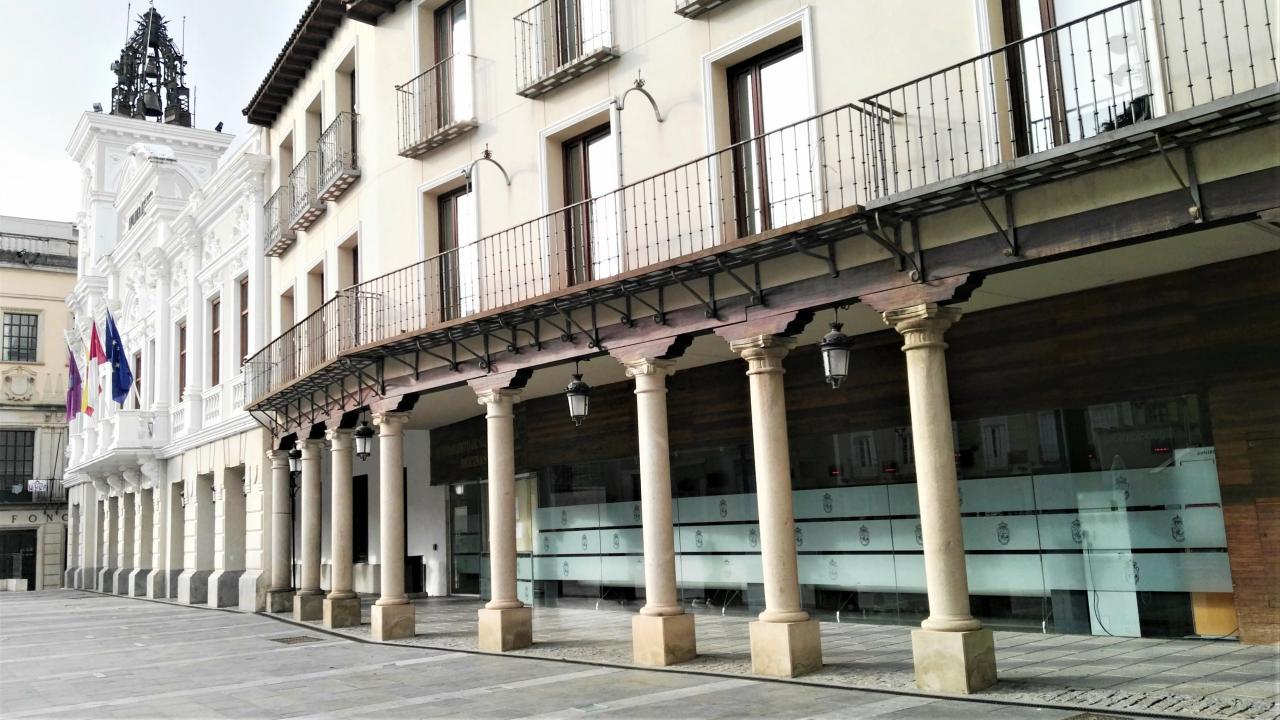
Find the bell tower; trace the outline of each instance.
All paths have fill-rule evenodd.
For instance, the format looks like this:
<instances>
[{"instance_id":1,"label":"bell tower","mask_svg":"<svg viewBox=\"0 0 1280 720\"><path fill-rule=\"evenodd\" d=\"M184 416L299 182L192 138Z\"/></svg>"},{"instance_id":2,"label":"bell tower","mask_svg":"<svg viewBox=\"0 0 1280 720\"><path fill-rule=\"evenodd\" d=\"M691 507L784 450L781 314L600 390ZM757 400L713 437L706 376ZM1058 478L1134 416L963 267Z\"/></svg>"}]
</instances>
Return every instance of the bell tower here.
<instances>
[{"instance_id":1,"label":"bell tower","mask_svg":"<svg viewBox=\"0 0 1280 720\"><path fill-rule=\"evenodd\" d=\"M136 26L121 52L119 59L112 63L111 70L116 74L116 83L113 88L110 113L117 116L146 120L154 119L164 124L191 127L192 121L189 102L189 89L185 84L185 60L167 32L167 21L152 7L138 17Z\"/></svg>"}]
</instances>

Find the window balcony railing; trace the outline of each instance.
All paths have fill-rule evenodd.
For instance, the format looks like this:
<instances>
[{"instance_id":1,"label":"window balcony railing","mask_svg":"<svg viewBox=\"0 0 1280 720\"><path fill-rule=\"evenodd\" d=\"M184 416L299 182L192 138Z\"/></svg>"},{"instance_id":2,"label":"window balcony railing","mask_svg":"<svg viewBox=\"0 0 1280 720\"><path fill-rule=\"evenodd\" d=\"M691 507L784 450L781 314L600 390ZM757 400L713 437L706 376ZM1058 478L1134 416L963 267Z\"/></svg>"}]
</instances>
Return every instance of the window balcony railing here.
<instances>
[{"instance_id":1,"label":"window balcony railing","mask_svg":"<svg viewBox=\"0 0 1280 720\"><path fill-rule=\"evenodd\" d=\"M266 256L277 257L281 255L292 245L296 238L294 231L290 226L290 214L292 210L292 202L289 184L284 184L268 200L264 206L265 238Z\"/></svg>"},{"instance_id":2,"label":"window balcony railing","mask_svg":"<svg viewBox=\"0 0 1280 720\"><path fill-rule=\"evenodd\" d=\"M445 59L407 82L396 87L399 136L399 155L406 157L417 157L454 139L476 128L473 97L474 58L469 55L456 55Z\"/></svg>"},{"instance_id":3,"label":"window balcony railing","mask_svg":"<svg viewBox=\"0 0 1280 720\"><path fill-rule=\"evenodd\" d=\"M350 112L340 112L334 120L319 138L316 149L319 177L318 185L320 202L336 200L360 177L356 139L357 122L358 116Z\"/></svg>"},{"instance_id":4,"label":"window balcony railing","mask_svg":"<svg viewBox=\"0 0 1280 720\"><path fill-rule=\"evenodd\" d=\"M723 4L730 0L675 0L675 13L690 19L698 17Z\"/></svg>"},{"instance_id":5,"label":"window balcony railing","mask_svg":"<svg viewBox=\"0 0 1280 720\"><path fill-rule=\"evenodd\" d=\"M66 498L66 491L60 478L33 479L17 476L0 477L0 504L19 503L57 503L64 502ZM5 577L1 572L0 577Z\"/></svg>"},{"instance_id":6,"label":"window balcony railing","mask_svg":"<svg viewBox=\"0 0 1280 720\"><path fill-rule=\"evenodd\" d=\"M258 353L249 363L246 398L252 406L346 354L413 351L417 337L485 315L566 297L569 290L606 290L624 277L632 284L664 272L674 284L678 269L694 262L747 256L763 240L789 242L788 236L848 237L853 210L928 197L905 191L999 165L1021 153L1040 154L1049 139L1065 144L1250 89L1275 86L1277 68L1269 29L1248 24L1243 18L1266 17L1263 0L1222 0L1228 24L1184 29L1168 15L1156 26L1138 16L1147 0L1132 0L870 97L733 144L702 157L349 288ZM1076 112L1050 116L1052 131L1021 123L1041 80L1035 73L1000 75L1010 58L1021 58L1024 71L1051 38L1057 47L1053 66L1073 82L1054 86L1080 93L1083 102L1057 106ZM1094 55L1072 60L1071 43L1093 42ZM1063 156L1064 173L1087 171L1074 156ZM1171 39L1159 53L1146 38L1154 31ZM1196 63L1194 53L1208 43L1210 60ZM1248 104L1240 112L1267 119ZM1176 120L1183 129L1195 125L1188 116ZM1064 174L1040 171L1045 182ZM932 188L940 193L954 191L949 183ZM317 391L323 382L300 384ZM1134 156L1126 150L1110 161Z\"/></svg>"},{"instance_id":7,"label":"window balcony railing","mask_svg":"<svg viewBox=\"0 0 1280 720\"><path fill-rule=\"evenodd\" d=\"M212 424L216 423L222 418L222 389L220 385L209 388L202 391L202 397L203 421L206 426Z\"/></svg>"},{"instance_id":8,"label":"window balcony railing","mask_svg":"<svg viewBox=\"0 0 1280 720\"><path fill-rule=\"evenodd\" d=\"M611 0L543 0L515 18L515 46L517 73L517 94L529 98L537 97L618 57L613 44L612 13Z\"/></svg>"},{"instance_id":9,"label":"window balcony railing","mask_svg":"<svg viewBox=\"0 0 1280 720\"><path fill-rule=\"evenodd\" d=\"M324 201L320 198L319 187L319 154L315 151L308 151L290 173L289 182L291 200L290 229L295 231L308 229L325 210Z\"/></svg>"}]
</instances>

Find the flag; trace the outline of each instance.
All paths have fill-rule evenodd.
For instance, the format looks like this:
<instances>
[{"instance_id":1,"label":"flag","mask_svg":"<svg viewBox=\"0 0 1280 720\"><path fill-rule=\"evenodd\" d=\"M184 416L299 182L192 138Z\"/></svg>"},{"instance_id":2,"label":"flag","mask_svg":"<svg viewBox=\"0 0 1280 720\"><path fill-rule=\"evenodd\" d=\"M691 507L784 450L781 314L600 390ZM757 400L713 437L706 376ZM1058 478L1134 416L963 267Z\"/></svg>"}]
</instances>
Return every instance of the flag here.
<instances>
[{"instance_id":1,"label":"flag","mask_svg":"<svg viewBox=\"0 0 1280 720\"><path fill-rule=\"evenodd\" d=\"M68 386L66 396L66 415L65 419L69 422L79 414L81 408L82 394L81 379L73 351L68 345Z\"/></svg>"},{"instance_id":2,"label":"flag","mask_svg":"<svg viewBox=\"0 0 1280 720\"><path fill-rule=\"evenodd\" d=\"M132 389L134 380L123 345L112 315L108 312L107 316L106 337L106 356L111 364L111 389L112 399L119 404L123 405Z\"/></svg>"},{"instance_id":3,"label":"flag","mask_svg":"<svg viewBox=\"0 0 1280 720\"><path fill-rule=\"evenodd\" d=\"M87 378L89 382L85 383L84 402L84 413L90 416L94 416L94 406L101 392L101 375L99 369L100 364L108 361L103 349L96 327L96 321L91 321L92 325L89 353L86 364Z\"/></svg>"}]
</instances>

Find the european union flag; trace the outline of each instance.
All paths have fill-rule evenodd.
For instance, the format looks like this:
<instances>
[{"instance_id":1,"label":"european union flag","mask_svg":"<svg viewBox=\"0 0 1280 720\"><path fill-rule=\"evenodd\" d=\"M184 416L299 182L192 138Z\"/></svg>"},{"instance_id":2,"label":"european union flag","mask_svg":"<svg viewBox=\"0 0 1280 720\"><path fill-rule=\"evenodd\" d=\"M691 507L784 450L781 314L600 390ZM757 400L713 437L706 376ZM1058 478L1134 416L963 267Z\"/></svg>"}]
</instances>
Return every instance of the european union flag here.
<instances>
[{"instance_id":1,"label":"european union flag","mask_svg":"<svg viewBox=\"0 0 1280 720\"><path fill-rule=\"evenodd\" d=\"M112 316L109 311L107 315L106 338L106 356L112 367L111 382L112 398L119 404L123 405L133 385L134 380L121 339Z\"/></svg>"}]
</instances>

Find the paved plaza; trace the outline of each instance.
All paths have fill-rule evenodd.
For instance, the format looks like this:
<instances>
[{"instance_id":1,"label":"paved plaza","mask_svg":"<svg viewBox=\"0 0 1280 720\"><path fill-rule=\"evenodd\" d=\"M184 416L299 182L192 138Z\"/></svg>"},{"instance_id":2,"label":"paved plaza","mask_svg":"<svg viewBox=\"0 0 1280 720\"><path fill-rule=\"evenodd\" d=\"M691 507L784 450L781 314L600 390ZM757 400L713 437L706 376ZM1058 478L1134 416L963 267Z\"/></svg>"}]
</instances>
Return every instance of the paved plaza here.
<instances>
[{"instance_id":1,"label":"paved plaza","mask_svg":"<svg viewBox=\"0 0 1280 720\"><path fill-rule=\"evenodd\" d=\"M369 643L365 627L335 633L270 617L71 591L0 595L0 718L143 717L705 717L1084 718L1111 715L1156 714L1189 717L1276 718L1277 649L1210 643L997 633L1001 681L995 690L970 699L942 699L911 693L907 627L822 623L827 668L798 682L760 680L746 676L745 618L701 615L698 620L700 658L676 671L627 668L627 613L614 609L538 609L535 614L536 646L505 657L474 652L475 600L419 600L418 638L394 644Z\"/></svg>"}]
</instances>

